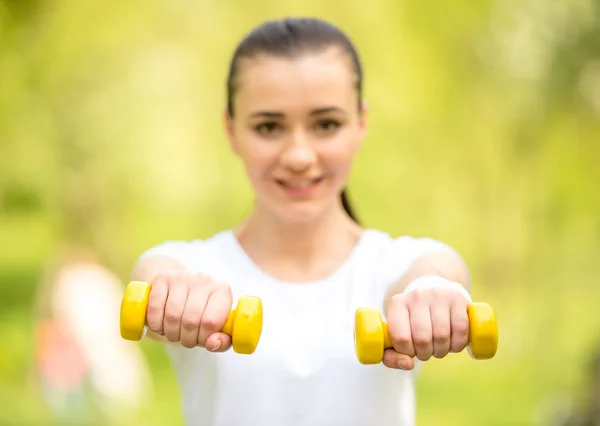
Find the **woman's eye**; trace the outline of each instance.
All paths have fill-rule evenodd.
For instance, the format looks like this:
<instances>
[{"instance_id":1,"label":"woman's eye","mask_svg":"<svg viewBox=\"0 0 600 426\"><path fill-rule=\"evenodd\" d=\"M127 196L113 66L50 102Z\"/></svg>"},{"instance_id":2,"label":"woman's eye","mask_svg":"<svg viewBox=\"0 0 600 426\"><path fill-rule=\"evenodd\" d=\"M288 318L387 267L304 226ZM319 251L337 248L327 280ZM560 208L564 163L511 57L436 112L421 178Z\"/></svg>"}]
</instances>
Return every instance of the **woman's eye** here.
<instances>
[{"instance_id":1,"label":"woman's eye","mask_svg":"<svg viewBox=\"0 0 600 426\"><path fill-rule=\"evenodd\" d=\"M340 127L340 123L334 120L320 120L316 125L316 127L318 131L331 132L336 130Z\"/></svg>"},{"instance_id":2,"label":"woman's eye","mask_svg":"<svg viewBox=\"0 0 600 426\"><path fill-rule=\"evenodd\" d=\"M269 135L281 130L281 126L277 123L273 122L263 122L254 127L257 133L265 135Z\"/></svg>"}]
</instances>

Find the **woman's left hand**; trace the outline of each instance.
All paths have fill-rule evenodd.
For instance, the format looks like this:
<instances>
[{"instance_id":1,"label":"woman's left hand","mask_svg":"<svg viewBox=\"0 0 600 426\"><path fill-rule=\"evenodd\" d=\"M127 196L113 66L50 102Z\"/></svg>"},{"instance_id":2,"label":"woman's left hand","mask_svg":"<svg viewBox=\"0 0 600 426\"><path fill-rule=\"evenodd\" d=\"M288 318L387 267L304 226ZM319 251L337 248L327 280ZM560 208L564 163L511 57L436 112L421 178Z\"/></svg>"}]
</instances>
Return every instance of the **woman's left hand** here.
<instances>
[{"instance_id":1,"label":"woman's left hand","mask_svg":"<svg viewBox=\"0 0 600 426\"><path fill-rule=\"evenodd\" d=\"M413 290L407 293L400 293L393 296L389 303L387 311L388 332L395 349L387 349L384 354L383 363L390 368L409 370L414 369L414 356L423 362L433 357L442 359L449 353L459 353L467 347L469 338L469 321L467 311L468 301L458 290L443 288L425 288Z\"/></svg>"}]
</instances>

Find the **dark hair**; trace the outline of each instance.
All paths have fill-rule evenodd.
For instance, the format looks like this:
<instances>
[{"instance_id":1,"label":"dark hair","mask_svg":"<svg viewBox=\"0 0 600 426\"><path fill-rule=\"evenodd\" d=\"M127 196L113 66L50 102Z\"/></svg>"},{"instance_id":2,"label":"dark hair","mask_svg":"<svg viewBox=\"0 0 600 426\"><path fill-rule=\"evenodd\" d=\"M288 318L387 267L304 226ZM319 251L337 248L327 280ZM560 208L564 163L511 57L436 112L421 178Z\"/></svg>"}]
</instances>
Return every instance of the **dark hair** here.
<instances>
[{"instance_id":1,"label":"dark hair","mask_svg":"<svg viewBox=\"0 0 600 426\"><path fill-rule=\"evenodd\" d=\"M231 59L227 81L227 111L230 116L234 117L234 96L237 88L236 79L242 58L252 58L263 53L275 56L294 57L308 52L321 50L333 46L339 46L351 59L353 71L356 77L355 85L358 95L358 109L362 110L363 71L357 51L350 40L340 29L325 21L314 18L287 18L279 20L268 21L252 30L237 46ZM341 200L344 210L354 221L359 222L348 198L347 190L344 188L341 194Z\"/></svg>"}]
</instances>

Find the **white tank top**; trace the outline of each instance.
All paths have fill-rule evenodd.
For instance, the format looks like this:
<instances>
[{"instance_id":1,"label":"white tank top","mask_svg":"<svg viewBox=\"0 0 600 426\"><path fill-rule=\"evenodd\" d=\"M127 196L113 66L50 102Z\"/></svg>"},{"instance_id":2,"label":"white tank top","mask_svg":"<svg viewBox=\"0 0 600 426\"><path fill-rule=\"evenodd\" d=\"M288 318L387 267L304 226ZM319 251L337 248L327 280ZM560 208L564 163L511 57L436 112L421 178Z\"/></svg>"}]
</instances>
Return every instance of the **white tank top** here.
<instances>
[{"instance_id":1,"label":"white tank top","mask_svg":"<svg viewBox=\"0 0 600 426\"><path fill-rule=\"evenodd\" d=\"M178 260L191 270L205 273L231 285L235 305L240 295L252 295L262 299L264 316L263 331L256 351L251 355L240 355L231 350L225 353L212 353L202 348L188 349L182 346L166 345L168 355L172 361L181 390L184 418L188 426L369 426L378 425L413 426L415 422L415 380L418 368L409 372L387 368L382 364L369 366L360 364L355 356L353 334L354 313L357 308L365 306L379 307L384 318L383 301L387 286L402 276L413 261L425 252L450 250L448 246L432 239L407 237L393 238L380 231L370 229L365 232L347 260L328 278L310 283L289 283L275 279L264 272L249 258L231 231L224 231L204 240L165 242L145 252L140 259L156 254L168 255Z\"/></svg>"}]
</instances>

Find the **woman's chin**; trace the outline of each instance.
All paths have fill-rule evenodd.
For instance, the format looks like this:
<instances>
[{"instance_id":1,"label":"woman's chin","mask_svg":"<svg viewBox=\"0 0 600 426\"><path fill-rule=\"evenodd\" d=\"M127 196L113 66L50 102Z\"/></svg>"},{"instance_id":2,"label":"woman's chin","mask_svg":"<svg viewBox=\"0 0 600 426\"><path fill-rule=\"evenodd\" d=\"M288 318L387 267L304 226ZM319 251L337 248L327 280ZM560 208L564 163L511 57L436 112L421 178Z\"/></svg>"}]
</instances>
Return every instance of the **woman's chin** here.
<instances>
[{"instance_id":1,"label":"woman's chin","mask_svg":"<svg viewBox=\"0 0 600 426\"><path fill-rule=\"evenodd\" d=\"M322 217L327 207L323 202L316 202L316 200L312 200L309 202L296 202L285 205L279 205L276 212L283 222L297 223L308 223L317 220Z\"/></svg>"}]
</instances>

